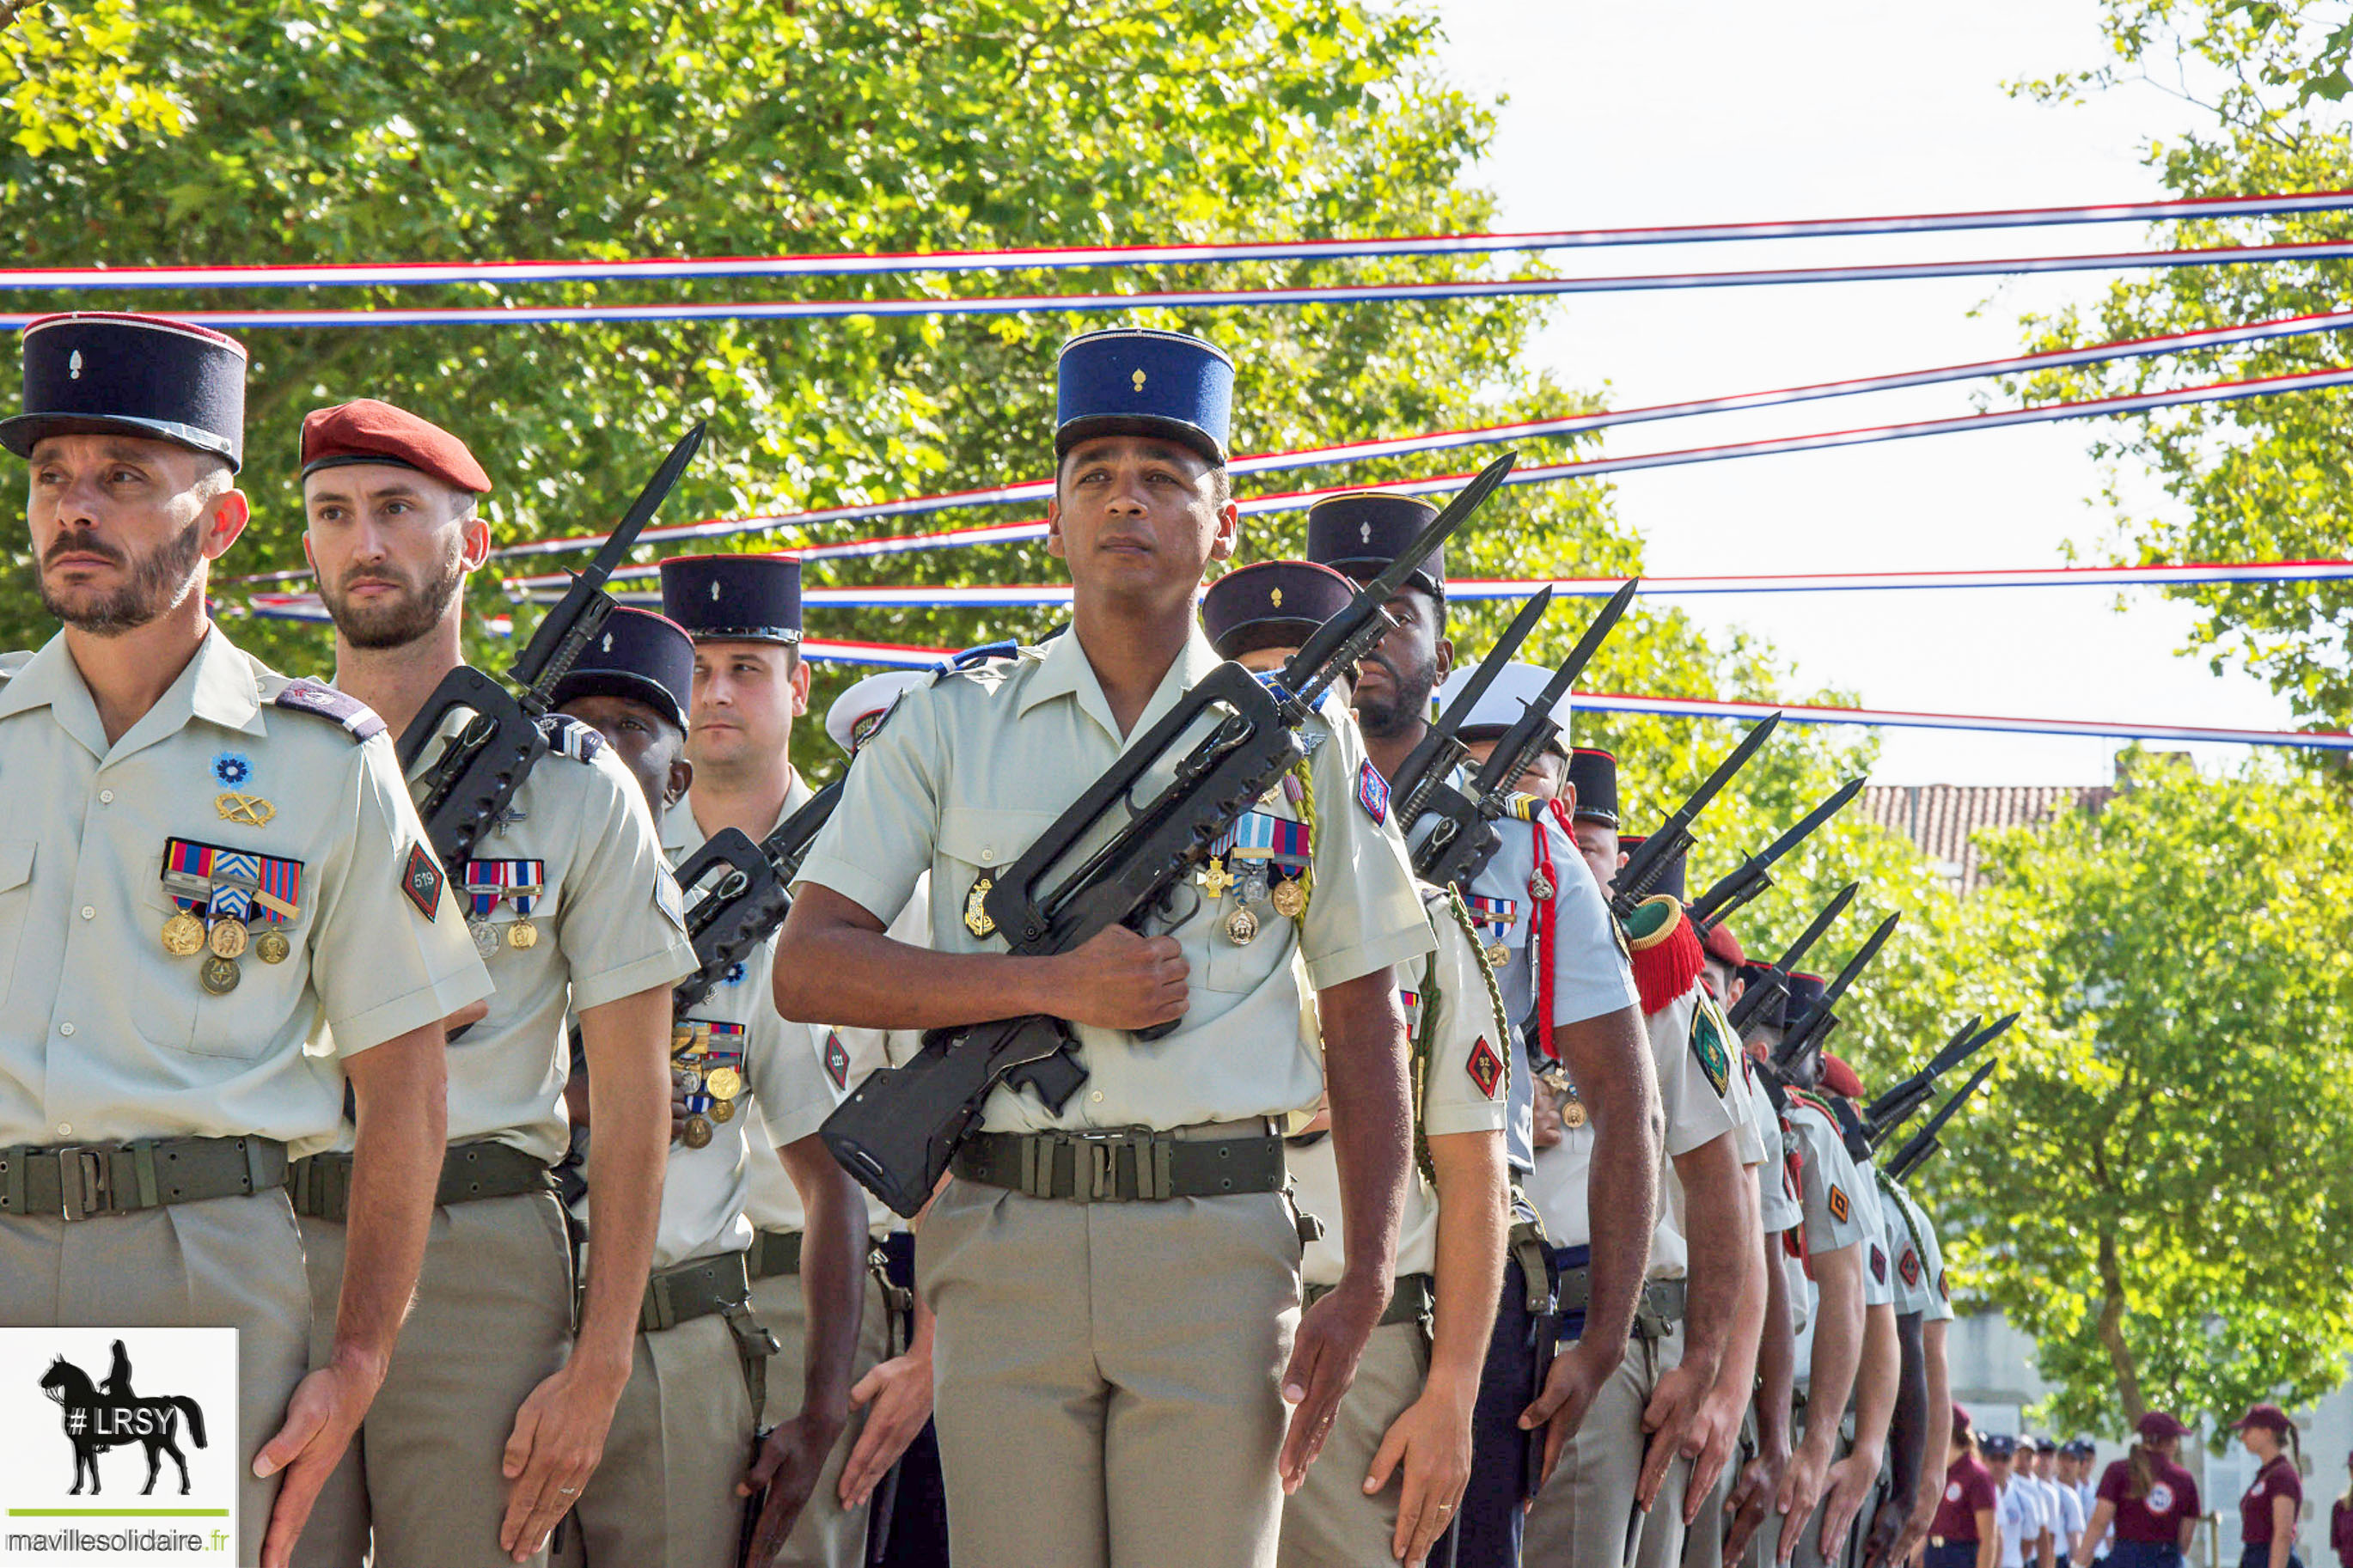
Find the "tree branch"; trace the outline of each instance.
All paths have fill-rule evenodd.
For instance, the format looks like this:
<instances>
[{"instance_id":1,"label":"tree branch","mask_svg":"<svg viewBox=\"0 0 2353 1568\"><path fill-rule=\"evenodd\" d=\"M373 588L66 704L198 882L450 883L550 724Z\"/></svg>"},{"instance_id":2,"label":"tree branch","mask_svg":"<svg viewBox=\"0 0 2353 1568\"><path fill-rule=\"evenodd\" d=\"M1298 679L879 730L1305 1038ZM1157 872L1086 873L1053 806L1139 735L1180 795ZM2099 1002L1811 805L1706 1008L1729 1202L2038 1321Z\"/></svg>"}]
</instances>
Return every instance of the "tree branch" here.
<instances>
[{"instance_id":1,"label":"tree branch","mask_svg":"<svg viewBox=\"0 0 2353 1568\"><path fill-rule=\"evenodd\" d=\"M2124 1284L2113 1230L2103 1225L2099 1237L2098 1258L2104 1299L2095 1331L2115 1369L2120 1400L2127 1423L2137 1423L2147 1408L2137 1373L2137 1361L2124 1337L2122 1326L2125 1305Z\"/></svg>"}]
</instances>

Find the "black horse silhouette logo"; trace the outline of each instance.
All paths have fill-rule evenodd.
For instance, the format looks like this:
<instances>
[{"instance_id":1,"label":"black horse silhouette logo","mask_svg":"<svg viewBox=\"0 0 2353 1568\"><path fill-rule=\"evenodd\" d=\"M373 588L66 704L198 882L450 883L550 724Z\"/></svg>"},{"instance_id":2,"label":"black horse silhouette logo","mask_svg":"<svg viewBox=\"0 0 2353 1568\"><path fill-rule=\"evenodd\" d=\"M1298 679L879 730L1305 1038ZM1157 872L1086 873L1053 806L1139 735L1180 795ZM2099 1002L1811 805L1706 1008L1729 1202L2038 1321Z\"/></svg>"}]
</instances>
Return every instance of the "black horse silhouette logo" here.
<instances>
[{"instance_id":1,"label":"black horse silhouette logo","mask_svg":"<svg viewBox=\"0 0 2353 1568\"><path fill-rule=\"evenodd\" d=\"M168 1453L179 1467L182 1496L191 1491L187 1461L176 1440L181 1415L185 1415L192 1438L198 1448L207 1446L201 1405L188 1396L137 1397L132 1391L130 1362L122 1341L114 1341L112 1366L103 1388L95 1385L86 1373L59 1355L39 1382L43 1392L63 1408L63 1429L75 1451L73 1495L81 1493L86 1471L91 1496L100 1491L97 1456L106 1448L142 1442L147 1453L148 1475L142 1495L153 1493L163 1455Z\"/></svg>"}]
</instances>

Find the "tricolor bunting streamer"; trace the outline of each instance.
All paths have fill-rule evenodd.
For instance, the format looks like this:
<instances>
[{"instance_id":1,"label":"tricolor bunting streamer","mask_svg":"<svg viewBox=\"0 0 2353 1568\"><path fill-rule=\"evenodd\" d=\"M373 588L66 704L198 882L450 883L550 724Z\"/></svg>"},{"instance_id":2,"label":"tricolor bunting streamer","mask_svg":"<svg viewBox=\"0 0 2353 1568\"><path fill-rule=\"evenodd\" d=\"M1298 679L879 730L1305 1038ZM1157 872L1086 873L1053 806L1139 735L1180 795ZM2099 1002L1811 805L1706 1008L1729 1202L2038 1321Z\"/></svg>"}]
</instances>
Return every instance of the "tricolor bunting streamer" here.
<instances>
[{"instance_id":1,"label":"tricolor bunting streamer","mask_svg":"<svg viewBox=\"0 0 2353 1568\"><path fill-rule=\"evenodd\" d=\"M1719 413L1737 412L2001 375L2023 375L2116 360L2221 349L2353 328L2353 309L1932 368L1662 404L1238 457L1228 467L1236 477L1578 434L1617 426ZM878 521L965 508L1040 503L1051 498L1053 480L1039 480L827 509L649 527L639 537L647 544L856 521ZM493 550L492 559L520 559L601 547L607 536L597 533L537 540ZM288 569L232 579L246 584L308 579L307 569ZM527 588L565 581L560 574L521 580Z\"/></svg>"},{"instance_id":2,"label":"tricolor bunting streamer","mask_svg":"<svg viewBox=\"0 0 2353 1568\"><path fill-rule=\"evenodd\" d=\"M1639 246L1949 232L2111 223L2218 219L2335 211L2353 207L2353 192L2336 191L2090 205L1704 225L1228 243L1193 243L872 253L847 252L754 257L153 267L0 268L0 289L226 289L355 287L934 274L1510 253Z\"/></svg>"},{"instance_id":3,"label":"tricolor bunting streamer","mask_svg":"<svg viewBox=\"0 0 2353 1568\"><path fill-rule=\"evenodd\" d=\"M351 310L220 310L174 312L179 318L219 330L243 331L424 326L578 324L956 317L1036 313L1110 313L1143 309L1256 308L1552 297L1584 294L1842 282L1886 281L2321 260L2353 257L2353 240L1968 260L1572 278L1431 280L1390 283L966 297L920 296L888 300L816 300L567 305L519 304L473 307L393 307ZM21 330L36 314L0 312L0 327Z\"/></svg>"}]
</instances>

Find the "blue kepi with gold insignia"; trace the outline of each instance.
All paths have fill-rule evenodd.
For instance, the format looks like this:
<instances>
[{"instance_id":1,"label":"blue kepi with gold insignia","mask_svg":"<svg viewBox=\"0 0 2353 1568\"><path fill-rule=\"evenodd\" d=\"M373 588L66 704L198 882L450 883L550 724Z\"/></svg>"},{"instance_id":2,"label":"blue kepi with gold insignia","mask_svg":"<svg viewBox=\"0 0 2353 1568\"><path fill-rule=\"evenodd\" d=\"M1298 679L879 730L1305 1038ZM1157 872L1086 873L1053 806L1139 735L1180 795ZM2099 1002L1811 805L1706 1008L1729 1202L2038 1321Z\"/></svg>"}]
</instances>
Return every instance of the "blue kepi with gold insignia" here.
<instances>
[{"instance_id":1,"label":"blue kepi with gold insignia","mask_svg":"<svg viewBox=\"0 0 2353 1568\"><path fill-rule=\"evenodd\" d=\"M1057 460L1080 442L1112 435L1156 436L1180 443L1215 466L1227 463L1235 370L1231 359L1214 345L1188 334L1142 328L1116 328L1082 334L1065 342L1058 361Z\"/></svg>"},{"instance_id":2,"label":"blue kepi with gold insignia","mask_svg":"<svg viewBox=\"0 0 2353 1568\"><path fill-rule=\"evenodd\" d=\"M235 472L242 464L247 353L235 340L201 326L156 316L105 312L77 312L37 317L23 330L23 411L0 421L0 444L19 457L29 458L36 442L53 436L113 434L169 442L225 459Z\"/></svg>"}]
</instances>

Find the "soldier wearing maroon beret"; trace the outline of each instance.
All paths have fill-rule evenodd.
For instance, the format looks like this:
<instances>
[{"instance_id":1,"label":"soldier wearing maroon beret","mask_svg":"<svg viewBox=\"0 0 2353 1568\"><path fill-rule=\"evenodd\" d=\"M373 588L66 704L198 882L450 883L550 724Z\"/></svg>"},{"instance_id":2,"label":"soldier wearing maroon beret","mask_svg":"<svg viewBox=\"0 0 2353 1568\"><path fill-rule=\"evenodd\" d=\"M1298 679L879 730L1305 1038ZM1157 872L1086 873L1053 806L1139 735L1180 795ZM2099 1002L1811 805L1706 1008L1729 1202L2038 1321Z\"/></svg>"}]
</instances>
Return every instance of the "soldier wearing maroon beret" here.
<instances>
[{"instance_id":1,"label":"soldier wearing maroon beret","mask_svg":"<svg viewBox=\"0 0 2353 1568\"><path fill-rule=\"evenodd\" d=\"M370 1551L378 1565L533 1563L597 1466L640 1345L670 1121L666 1075L672 984L694 967L681 902L641 790L616 753L588 724L558 713L540 721L548 748L449 879L497 991L451 1054L448 1126L435 1215L417 1297L353 1456L331 1480L301 1549L302 1563L354 1568ZM416 414L365 399L311 413L303 423L304 548L336 628L336 685L368 701L402 737L413 789L473 715L427 707L445 677L460 668L465 580L489 558L491 531L477 505L492 482L461 439ZM586 1169L596 1226L576 1320L570 1239L549 1170L566 1150L567 1011L578 1016L596 1134ZM311 1271L313 1319L332 1322L348 1215L349 1142L299 1163L292 1188ZM664 1299L687 1338L730 1337L717 1302L723 1282ZM731 1477L708 1505L733 1507ZM737 1253L733 1299L745 1289Z\"/></svg>"}]
</instances>

